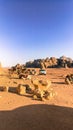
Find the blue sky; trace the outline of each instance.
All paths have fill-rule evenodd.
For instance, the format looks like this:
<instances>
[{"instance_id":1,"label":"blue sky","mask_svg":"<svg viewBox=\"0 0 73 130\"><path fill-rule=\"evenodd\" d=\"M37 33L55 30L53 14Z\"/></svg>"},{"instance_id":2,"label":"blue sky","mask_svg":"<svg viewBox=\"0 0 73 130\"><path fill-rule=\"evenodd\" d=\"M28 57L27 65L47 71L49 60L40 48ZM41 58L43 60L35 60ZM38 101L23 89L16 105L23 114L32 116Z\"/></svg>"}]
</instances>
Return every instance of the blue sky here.
<instances>
[{"instance_id":1,"label":"blue sky","mask_svg":"<svg viewBox=\"0 0 73 130\"><path fill-rule=\"evenodd\" d=\"M0 0L0 61L2 62L3 66L11 66L16 64L19 63L23 64L24 63L27 61L39 58L44 58L53 56L58 57L62 56L63 55L73 58L73 0Z\"/></svg>"}]
</instances>

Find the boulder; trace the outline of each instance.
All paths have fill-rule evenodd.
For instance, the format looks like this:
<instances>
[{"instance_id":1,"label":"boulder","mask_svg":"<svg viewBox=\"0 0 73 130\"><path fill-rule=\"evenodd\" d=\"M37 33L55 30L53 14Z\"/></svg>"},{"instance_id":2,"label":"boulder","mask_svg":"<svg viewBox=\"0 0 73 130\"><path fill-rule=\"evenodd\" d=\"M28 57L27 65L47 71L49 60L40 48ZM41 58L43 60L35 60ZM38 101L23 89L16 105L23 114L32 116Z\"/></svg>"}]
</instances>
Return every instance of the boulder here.
<instances>
[{"instance_id":1,"label":"boulder","mask_svg":"<svg viewBox=\"0 0 73 130\"><path fill-rule=\"evenodd\" d=\"M38 99L38 98L42 100L44 100L45 96L45 92L48 91L51 85L51 81L49 80L41 80L35 79L37 80L32 80L32 83L34 87L33 92L33 97L34 99Z\"/></svg>"},{"instance_id":2,"label":"boulder","mask_svg":"<svg viewBox=\"0 0 73 130\"><path fill-rule=\"evenodd\" d=\"M67 75L66 75L65 79L65 83L68 84L73 84L73 74L69 74Z\"/></svg>"},{"instance_id":3,"label":"boulder","mask_svg":"<svg viewBox=\"0 0 73 130\"><path fill-rule=\"evenodd\" d=\"M25 95L26 91L26 87L21 84L20 83L17 87L17 93L20 95Z\"/></svg>"}]
</instances>

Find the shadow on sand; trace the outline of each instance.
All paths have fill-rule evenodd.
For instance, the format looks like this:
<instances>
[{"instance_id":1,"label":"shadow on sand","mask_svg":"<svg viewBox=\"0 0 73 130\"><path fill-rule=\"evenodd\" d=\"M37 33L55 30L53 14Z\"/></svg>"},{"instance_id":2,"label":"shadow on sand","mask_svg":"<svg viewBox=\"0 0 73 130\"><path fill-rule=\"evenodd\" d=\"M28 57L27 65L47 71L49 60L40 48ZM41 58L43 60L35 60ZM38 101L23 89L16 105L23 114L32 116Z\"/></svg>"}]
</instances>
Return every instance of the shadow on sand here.
<instances>
[{"instance_id":1,"label":"shadow on sand","mask_svg":"<svg viewBox=\"0 0 73 130\"><path fill-rule=\"evenodd\" d=\"M47 105L43 104L41 105L33 105L25 106L15 109L11 111L0 111L0 130L73 130L73 110L72 108L57 106L51 105Z\"/></svg>"},{"instance_id":2,"label":"shadow on sand","mask_svg":"<svg viewBox=\"0 0 73 130\"><path fill-rule=\"evenodd\" d=\"M52 84L67 84L64 82L52 82Z\"/></svg>"}]
</instances>

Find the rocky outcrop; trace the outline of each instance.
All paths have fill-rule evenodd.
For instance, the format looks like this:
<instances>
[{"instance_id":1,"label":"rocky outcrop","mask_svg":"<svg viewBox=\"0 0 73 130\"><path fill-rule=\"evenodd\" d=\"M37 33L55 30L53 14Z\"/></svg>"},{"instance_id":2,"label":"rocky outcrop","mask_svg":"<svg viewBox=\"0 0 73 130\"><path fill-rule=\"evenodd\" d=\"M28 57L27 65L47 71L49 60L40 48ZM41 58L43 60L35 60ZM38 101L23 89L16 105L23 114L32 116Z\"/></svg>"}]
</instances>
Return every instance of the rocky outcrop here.
<instances>
[{"instance_id":1,"label":"rocky outcrop","mask_svg":"<svg viewBox=\"0 0 73 130\"><path fill-rule=\"evenodd\" d=\"M67 67L73 67L73 60L70 58L63 56L59 58L58 61L58 66L66 68Z\"/></svg>"},{"instance_id":2,"label":"rocky outcrop","mask_svg":"<svg viewBox=\"0 0 73 130\"><path fill-rule=\"evenodd\" d=\"M42 68L40 69L49 68L56 68L61 67L65 68L69 67L73 67L73 60L70 58L63 56L59 58L52 57L44 59L38 59L31 62L29 61L30 62L26 62L25 66L27 67L36 68Z\"/></svg>"},{"instance_id":3,"label":"rocky outcrop","mask_svg":"<svg viewBox=\"0 0 73 130\"><path fill-rule=\"evenodd\" d=\"M73 74L69 74L67 75L66 75L65 79L65 83L68 84L73 84Z\"/></svg>"},{"instance_id":4,"label":"rocky outcrop","mask_svg":"<svg viewBox=\"0 0 73 130\"><path fill-rule=\"evenodd\" d=\"M10 72L14 72L19 73L17 74L24 73L27 69L28 68L39 68L43 69L48 68L60 68L60 67L64 68L68 68L69 66L69 68L73 67L73 60L72 59L68 57L63 56L59 58L52 57L48 58L48 57L44 59L38 59L31 61L29 61L22 65L18 64L15 66L11 67Z\"/></svg>"},{"instance_id":5,"label":"rocky outcrop","mask_svg":"<svg viewBox=\"0 0 73 130\"><path fill-rule=\"evenodd\" d=\"M53 97L54 95L54 94L51 88L50 89L51 83L51 81L49 80L40 80L36 79L31 81L34 87L33 92L33 99L39 99L43 101L45 100L43 99L49 99Z\"/></svg>"}]
</instances>

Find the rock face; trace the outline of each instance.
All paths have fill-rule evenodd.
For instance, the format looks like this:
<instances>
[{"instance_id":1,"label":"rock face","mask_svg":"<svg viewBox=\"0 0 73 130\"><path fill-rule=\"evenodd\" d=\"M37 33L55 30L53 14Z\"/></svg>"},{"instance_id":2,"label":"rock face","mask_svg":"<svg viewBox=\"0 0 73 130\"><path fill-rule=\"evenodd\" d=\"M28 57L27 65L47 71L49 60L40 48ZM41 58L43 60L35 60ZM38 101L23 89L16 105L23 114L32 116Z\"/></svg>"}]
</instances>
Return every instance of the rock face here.
<instances>
[{"instance_id":1,"label":"rock face","mask_svg":"<svg viewBox=\"0 0 73 130\"><path fill-rule=\"evenodd\" d=\"M49 68L56 68L60 67L64 68L73 67L73 60L70 58L63 56L59 58L52 57L44 59L38 59L31 62L29 61L30 62L26 62L25 66L27 67L36 68L42 68L40 69Z\"/></svg>"},{"instance_id":2,"label":"rock face","mask_svg":"<svg viewBox=\"0 0 73 130\"><path fill-rule=\"evenodd\" d=\"M43 69L48 68L61 68L59 67L65 68L69 68L73 67L73 60L72 59L68 57L63 56L59 58L52 57L48 58L48 57L45 59L37 59L32 61L26 62L26 63L22 65L18 64L14 66L12 66L10 70L9 69L10 73L16 72L14 73L20 74L21 73L25 73L26 72L27 74L27 68L39 68ZM31 73L28 69L28 73L29 73L29 71L32 75L37 73L34 71L35 72L32 71Z\"/></svg>"},{"instance_id":3,"label":"rock face","mask_svg":"<svg viewBox=\"0 0 73 130\"><path fill-rule=\"evenodd\" d=\"M70 58L63 56L59 58L58 61L58 66L66 68L67 67L73 67L73 60Z\"/></svg>"}]
</instances>

